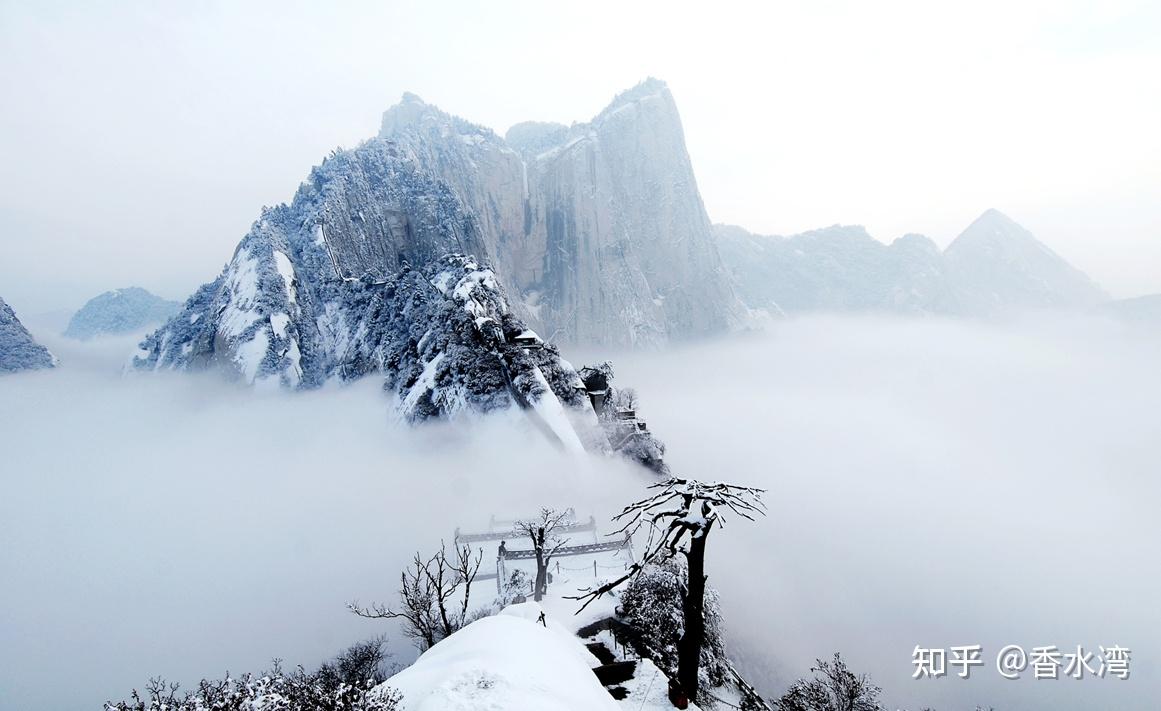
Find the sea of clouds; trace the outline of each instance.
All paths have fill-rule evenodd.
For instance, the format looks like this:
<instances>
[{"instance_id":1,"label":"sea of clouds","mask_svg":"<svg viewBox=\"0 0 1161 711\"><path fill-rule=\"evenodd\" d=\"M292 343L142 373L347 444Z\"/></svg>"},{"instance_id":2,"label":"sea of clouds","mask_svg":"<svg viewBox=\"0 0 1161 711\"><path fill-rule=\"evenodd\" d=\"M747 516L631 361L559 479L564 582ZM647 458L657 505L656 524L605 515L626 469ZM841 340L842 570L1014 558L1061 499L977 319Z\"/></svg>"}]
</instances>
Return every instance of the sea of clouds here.
<instances>
[{"instance_id":1,"label":"sea of clouds","mask_svg":"<svg viewBox=\"0 0 1161 711\"><path fill-rule=\"evenodd\" d=\"M710 582L721 591L730 640L743 668L770 694L779 693L817 659L840 650L853 669L870 673L892 708L1144 708L1161 695L1156 503L1161 492L1161 336L1095 320L1035 320L1000 324L821 317L777 323L769 332L659 352L615 355L617 384L636 387L651 428L669 444L670 463L680 475L767 487L770 516L755 523L732 519L710 539ZM61 369L0 378L0 698L29 711L94 708L159 674L187 685L204 676L261 669L274 657L311 666L354 641L386 631L401 663L415 655L393 626L356 618L343 608L347 600L392 600L399 570L415 550L431 551L459 525L468 530L552 504L604 519L641 494L651 476L621 462L558 453L517 416L408 429L391 421L388 399L375 380L300 394L257 394L210 374L120 375L132 338L76 344L37 332L62 360ZM1134 649L1131 680L1002 681L988 657L1006 644L1120 645ZM912 680L911 649L981 643L988 665L968 679Z\"/></svg>"}]
</instances>

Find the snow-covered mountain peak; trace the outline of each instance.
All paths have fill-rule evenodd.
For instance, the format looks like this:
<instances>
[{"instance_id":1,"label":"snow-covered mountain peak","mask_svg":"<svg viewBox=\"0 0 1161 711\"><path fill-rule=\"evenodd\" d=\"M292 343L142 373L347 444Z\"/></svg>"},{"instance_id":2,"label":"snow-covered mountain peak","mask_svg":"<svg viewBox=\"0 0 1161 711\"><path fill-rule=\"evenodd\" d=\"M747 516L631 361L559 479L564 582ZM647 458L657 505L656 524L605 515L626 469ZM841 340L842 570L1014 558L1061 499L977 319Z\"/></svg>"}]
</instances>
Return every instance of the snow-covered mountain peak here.
<instances>
[{"instance_id":1,"label":"snow-covered mountain peak","mask_svg":"<svg viewBox=\"0 0 1161 711\"><path fill-rule=\"evenodd\" d=\"M607 107L597 117L594 122L600 121L601 117L629 105L643 101L656 98L675 105L670 91L667 84L662 80L651 77L648 77L635 86L616 95Z\"/></svg>"},{"instance_id":2,"label":"snow-covered mountain peak","mask_svg":"<svg viewBox=\"0 0 1161 711\"><path fill-rule=\"evenodd\" d=\"M1088 307L1107 299L1107 295L1082 272L1071 265L1022 226L996 209L989 209L967 227L946 249L945 254L958 296L965 310L970 313L990 313L1007 308Z\"/></svg>"},{"instance_id":3,"label":"snow-covered mountain peak","mask_svg":"<svg viewBox=\"0 0 1161 711\"><path fill-rule=\"evenodd\" d=\"M103 335L112 335L133 332L165 321L180 309L181 304L163 299L140 287L127 287L106 292L89 300L72 317L64 333L69 338L86 339Z\"/></svg>"},{"instance_id":4,"label":"snow-covered mountain peak","mask_svg":"<svg viewBox=\"0 0 1161 711\"><path fill-rule=\"evenodd\" d=\"M385 111L382 118L379 137L398 141L401 134L414 131L423 134L433 134L441 137L458 136L477 142L484 141L501 144L502 140L492 130L448 113L436 106L425 102L416 94L405 92L400 102Z\"/></svg>"}]
</instances>

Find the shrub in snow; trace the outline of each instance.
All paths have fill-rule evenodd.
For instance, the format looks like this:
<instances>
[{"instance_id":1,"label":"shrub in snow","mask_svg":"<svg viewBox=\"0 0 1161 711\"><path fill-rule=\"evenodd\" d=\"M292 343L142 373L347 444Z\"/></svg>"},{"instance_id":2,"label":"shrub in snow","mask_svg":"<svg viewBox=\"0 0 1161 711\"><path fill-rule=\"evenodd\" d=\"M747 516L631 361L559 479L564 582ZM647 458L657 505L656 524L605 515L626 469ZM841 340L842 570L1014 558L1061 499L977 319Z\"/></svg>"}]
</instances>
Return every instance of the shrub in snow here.
<instances>
[{"instance_id":1,"label":"shrub in snow","mask_svg":"<svg viewBox=\"0 0 1161 711\"><path fill-rule=\"evenodd\" d=\"M527 572L521 569L515 569L511 573L503 585L501 600L504 606L519 602L524 602L531 589L531 580Z\"/></svg>"},{"instance_id":2,"label":"shrub in snow","mask_svg":"<svg viewBox=\"0 0 1161 711\"><path fill-rule=\"evenodd\" d=\"M245 674L235 678L229 675L219 680L202 680L195 689L181 693L178 684L168 684L160 679L151 680L144 693L133 690L129 701L106 702L106 711L272 711L396 711L402 698L398 692L378 687L387 677L382 638L354 645L315 672L306 672L301 666L290 672L285 672L276 659L271 670L258 674Z\"/></svg>"},{"instance_id":3,"label":"shrub in snow","mask_svg":"<svg viewBox=\"0 0 1161 711\"><path fill-rule=\"evenodd\" d=\"M878 711L882 709L877 699L882 689L874 685L866 674L857 675L850 671L841 659L839 653L835 653L832 662L816 660L817 666L810 668L815 675L813 679L798 679L775 704L777 711Z\"/></svg>"},{"instance_id":4,"label":"shrub in snow","mask_svg":"<svg viewBox=\"0 0 1161 711\"><path fill-rule=\"evenodd\" d=\"M641 651L671 677L676 676L678 667L678 642L684 633L684 620L682 605L687 571L685 561L677 557L670 557L662 562L646 566L623 590L620 597L620 611L622 616L640 635ZM704 599L705 635L702 647L699 675L703 686L720 686L727 680L728 663L723 640L723 627L717 591L707 586Z\"/></svg>"}]
</instances>

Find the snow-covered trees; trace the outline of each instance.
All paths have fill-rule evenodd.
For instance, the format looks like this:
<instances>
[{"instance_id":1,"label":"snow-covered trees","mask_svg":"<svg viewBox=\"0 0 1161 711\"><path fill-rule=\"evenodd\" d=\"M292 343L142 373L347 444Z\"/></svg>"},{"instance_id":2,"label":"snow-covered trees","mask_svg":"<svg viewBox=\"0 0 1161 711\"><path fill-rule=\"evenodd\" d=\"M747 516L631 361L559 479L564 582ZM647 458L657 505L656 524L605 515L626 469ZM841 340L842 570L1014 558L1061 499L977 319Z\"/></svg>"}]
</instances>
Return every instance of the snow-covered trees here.
<instances>
[{"instance_id":1,"label":"snow-covered trees","mask_svg":"<svg viewBox=\"0 0 1161 711\"><path fill-rule=\"evenodd\" d=\"M361 606L356 600L348 604L348 609L360 616L375 619L402 619L404 635L414 639L422 652L464 626L469 619L468 608L471 586L479 570L482 560L482 548L473 555L469 546L453 548L454 556L449 558L445 545L441 542L441 550L425 560L417 551L410 567L401 572L399 593L400 607L393 608L383 603L375 603L368 607Z\"/></svg>"},{"instance_id":2,"label":"snow-covered trees","mask_svg":"<svg viewBox=\"0 0 1161 711\"><path fill-rule=\"evenodd\" d=\"M626 507L613 520L624 522L618 533L633 534L645 528L647 539L642 557L621 576L571 598L583 601L582 610L594 600L639 575L649 564L663 561L681 553L686 561L686 577L681 593L684 630L678 642L678 682L690 699L698 698L700 660L706 633L705 601L706 577L704 569L707 538L715 524L724 523L723 512L727 510L749 520L766 512L761 499L764 490L725 483L705 483L690 479L671 478L648 487L659 492Z\"/></svg>"},{"instance_id":3,"label":"snow-covered trees","mask_svg":"<svg viewBox=\"0 0 1161 711\"><path fill-rule=\"evenodd\" d=\"M300 666L288 673L276 659L271 670L257 674L229 675L217 680L203 679L195 689L181 693L179 685L158 678L151 680L143 692L134 689L129 700L105 703L105 711L290 711L396 711L402 699L398 692L378 687L386 679L384 639L379 638L354 645L314 672L307 672Z\"/></svg>"},{"instance_id":4,"label":"snow-covered trees","mask_svg":"<svg viewBox=\"0 0 1161 711\"><path fill-rule=\"evenodd\" d=\"M519 568L512 571L503 583L499 602L504 606L519 602L525 601L526 595L530 589L530 583L528 574L522 569Z\"/></svg>"},{"instance_id":5,"label":"snow-covered trees","mask_svg":"<svg viewBox=\"0 0 1161 711\"><path fill-rule=\"evenodd\" d=\"M685 561L678 557L670 557L658 563L648 565L626 585L619 595L619 613L639 634L642 651L670 677L676 677L678 669L678 645L684 633L683 596L688 573ZM701 687L722 685L727 679L729 671L723 636L723 624L716 590L707 587L704 598L705 633L702 645L699 669Z\"/></svg>"},{"instance_id":6,"label":"snow-covered trees","mask_svg":"<svg viewBox=\"0 0 1161 711\"><path fill-rule=\"evenodd\" d=\"M835 653L832 661L816 660L817 666L811 668L814 679L798 679L780 699L775 702L775 708L779 711L881 711L882 707L877 700L882 689L872 683L866 674L857 675L850 671L842 660L839 653Z\"/></svg>"},{"instance_id":7,"label":"snow-covered trees","mask_svg":"<svg viewBox=\"0 0 1161 711\"><path fill-rule=\"evenodd\" d=\"M560 534L563 528L574 522L575 515L571 509L560 511L550 508L542 508L537 517L518 521L513 525L517 534L527 537L531 541L535 555L537 569L533 593L535 601L540 601L547 592L547 572L550 559L569 541Z\"/></svg>"}]
</instances>

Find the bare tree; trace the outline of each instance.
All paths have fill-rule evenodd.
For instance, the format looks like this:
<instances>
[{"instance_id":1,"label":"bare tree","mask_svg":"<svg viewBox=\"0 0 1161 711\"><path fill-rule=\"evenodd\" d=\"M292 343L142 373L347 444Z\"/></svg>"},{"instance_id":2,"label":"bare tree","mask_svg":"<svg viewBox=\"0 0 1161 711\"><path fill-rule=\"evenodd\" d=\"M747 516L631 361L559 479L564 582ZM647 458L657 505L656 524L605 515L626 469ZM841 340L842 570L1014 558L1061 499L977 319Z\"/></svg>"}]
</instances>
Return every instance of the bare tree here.
<instances>
[{"instance_id":1,"label":"bare tree","mask_svg":"<svg viewBox=\"0 0 1161 711\"><path fill-rule=\"evenodd\" d=\"M629 387L623 388L616 388L613 393L613 398L615 405L618 410L631 410L636 411L639 407L639 399L636 389Z\"/></svg>"},{"instance_id":2,"label":"bare tree","mask_svg":"<svg viewBox=\"0 0 1161 711\"><path fill-rule=\"evenodd\" d=\"M534 599L539 602L547 592L547 574L549 562L556 553L569 542L561 536L562 529L574 522L574 512L570 509L564 511L548 508L542 508L538 517L517 521L514 526L517 535L527 536L531 541L536 559L537 570L534 585Z\"/></svg>"},{"instance_id":3,"label":"bare tree","mask_svg":"<svg viewBox=\"0 0 1161 711\"><path fill-rule=\"evenodd\" d=\"M705 573L705 552L708 535L716 524L724 525L723 510L728 510L748 520L766 513L762 498L764 490L724 483L703 483L692 479L671 478L647 487L660 492L624 508L613 520L623 524L613 535L625 534L633 535L644 527L647 532L647 540L642 558L633 563L622 576L570 598L584 602L578 613L595 600L636 576L650 563L659 562L680 553L686 557L687 579L682 593L683 633L678 643L678 683L691 700L697 699L700 656L705 637L704 595L707 577Z\"/></svg>"},{"instance_id":4,"label":"bare tree","mask_svg":"<svg viewBox=\"0 0 1161 711\"><path fill-rule=\"evenodd\" d=\"M383 603L374 603L369 607L363 607L356 601L347 604L349 609L358 616L375 619L402 619L404 635L415 640L422 652L461 628L467 620L471 586L482 564L482 548L473 556L469 545L454 548L454 557L450 559L442 541L440 550L425 561L417 551L410 566L401 573L399 595L401 607L394 609Z\"/></svg>"}]
</instances>

